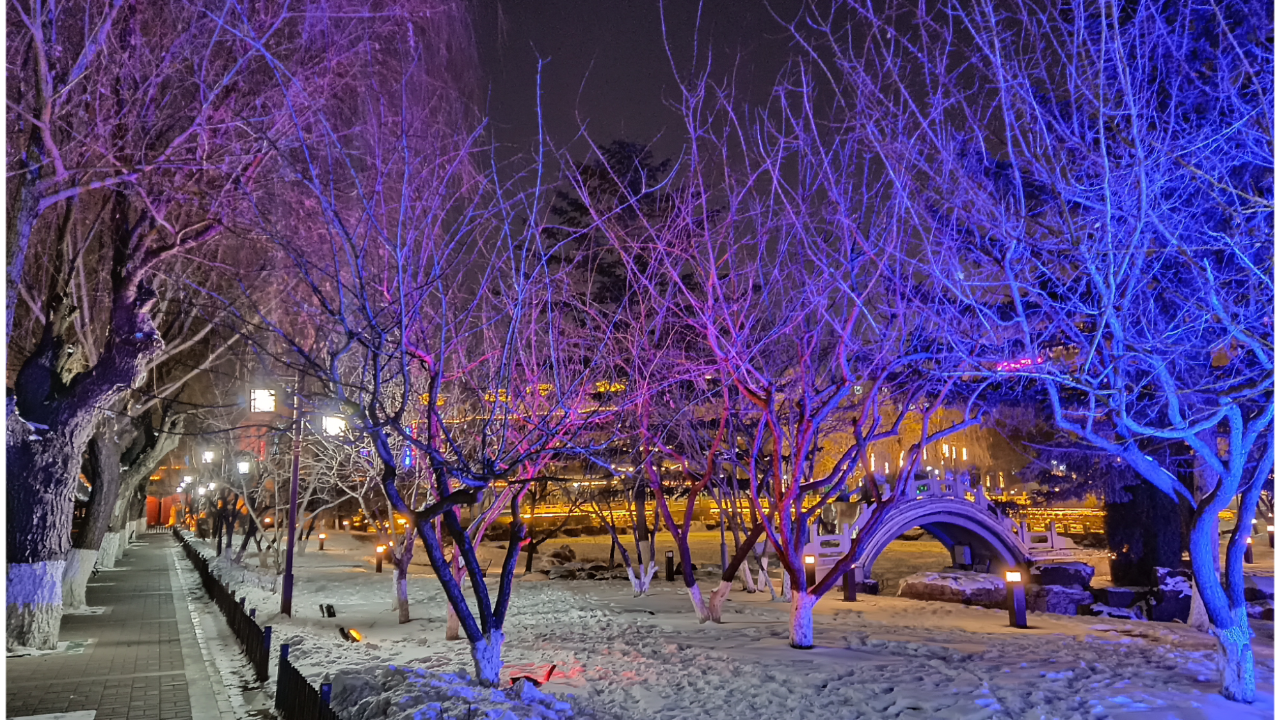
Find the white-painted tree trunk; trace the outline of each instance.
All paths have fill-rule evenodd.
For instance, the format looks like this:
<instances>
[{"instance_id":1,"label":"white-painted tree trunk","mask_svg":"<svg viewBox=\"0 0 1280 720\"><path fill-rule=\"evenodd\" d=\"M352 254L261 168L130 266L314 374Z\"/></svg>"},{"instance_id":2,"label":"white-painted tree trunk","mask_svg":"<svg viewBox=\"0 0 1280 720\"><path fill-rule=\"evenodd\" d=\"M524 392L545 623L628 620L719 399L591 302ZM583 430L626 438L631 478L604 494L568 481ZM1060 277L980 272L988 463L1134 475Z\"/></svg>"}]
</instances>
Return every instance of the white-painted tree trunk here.
<instances>
[{"instance_id":1,"label":"white-painted tree trunk","mask_svg":"<svg viewBox=\"0 0 1280 720\"><path fill-rule=\"evenodd\" d=\"M1200 632L1207 633L1212 633L1213 629L1198 586L1193 579L1192 584L1192 603L1188 620L1188 626Z\"/></svg>"},{"instance_id":2,"label":"white-painted tree trunk","mask_svg":"<svg viewBox=\"0 0 1280 720\"><path fill-rule=\"evenodd\" d=\"M505 638L502 630L493 630L478 642L472 644L471 649L476 675L476 679L481 685L489 687L497 687L500 682L500 676L503 665L502 656L503 645Z\"/></svg>"},{"instance_id":3,"label":"white-painted tree trunk","mask_svg":"<svg viewBox=\"0 0 1280 720\"><path fill-rule=\"evenodd\" d=\"M722 623L722 611L723 605L732 587L732 582L722 580L710 597L708 608L709 617L712 622L718 623Z\"/></svg>"},{"instance_id":4,"label":"white-painted tree trunk","mask_svg":"<svg viewBox=\"0 0 1280 720\"><path fill-rule=\"evenodd\" d=\"M446 602L446 640L457 640L461 639L460 626L460 622L457 614L454 610L452 605Z\"/></svg>"},{"instance_id":5,"label":"white-painted tree trunk","mask_svg":"<svg viewBox=\"0 0 1280 720\"><path fill-rule=\"evenodd\" d=\"M56 649L62 613L62 579L65 569L65 560L31 563L9 563L7 570L7 605L6 609L7 645L11 648L20 646L44 650Z\"/></svg>"},{"instance_id":6,"label":"white-painted tree trunk","mask_svg":"<svg viewBox=\"0 0 1280 720\"><path fill-rule=\"evenodd\" d=\"M709 618L709 612L703 598L697 582L692 586L687 588L691 602L700 624L707 622Z\"/></svg>"},{"instance_id":7,"label":"white-painted tree trunk","mask_svg":"<svg viewBox=\"0 0 1280 720\"><path fill-rule=\"evenodd\" d=\"M758 590L756 586L749 567L749 561L744 561L739 567L738 571L742 579L745 591L750 594L754 594Z\"/></svg>"},{"instance_id":8,"label":"white-painted tree trunk","mask_svg":"<svg viewBox=\"0 0 1280 720\"><path fill-rule=\"evenodd\" d=\"M91 577L98 554L97 550L73 549L69 551L64 569L62 595L63 606L67 608L79 608L86 606L86 590L88 581Z\"/></svg>"},{"instance_id":9,"label":"white-painted tree trunk","mask_svg":"<svg viewBox=\"0 0 1280 720\"><path fill-rule=\"evenodd\" d=\"M398 620L399 624L405 624L410 622L408 593L407 584L407 573L403 573L397 568L394 574L395 580L395 608L398 613Z\"/></svg>"},{"instance_id":10,"label":"white-painted tree trunk","mask_svg":"<svg viewBox=\"0 0 1280 720\"><path fill-rule=\"evenodd\" d=\"M646 594L651 586L652 580L657 571L657 564L651 561L647 565L643 567L639 576L637 576L631 567L627 567L627 571L629 579L633 587L634 597L639 597Z\"/></svg>"},{"instance_id":11,"label":"white-painted tree trunk","mask_svg":"<svg viewBox=\"0 0 1280 720\"><path fill-rule=\"evenodd\" d=\"M813 648L813 609L816 599L806 591L800 590L792 593L791 610L790 643L792 647L803 649Z\"/></svg>"},{"instance_id":12,"label":"white-painted tree trunk","mask_svg":"<svg viewBox=\"0 0 1280 720\"><path fill-rule=\"evenodd\" d=\"M108 531L104 536L99 552L98 563L105 568L114 568L118 555L118 551L121 539L121 533L117 531Z\"/></svg>"},{"instance_id":13,"label":"white-painted tree trunk","mask_svg":"<svg viewBox=\"0 0 1280 720\"><path fill-rule=\"evenodd\" d=\"M1224 628L1215 628L1211 631L1218 639L1221 651L1221 694L1229 700L1246 703L1253 703L1256 691L1255 664L1251 643L1252 630L1249 625L1245 606L1231 610L1231 626Z\"/></svg>"}]
</instances>

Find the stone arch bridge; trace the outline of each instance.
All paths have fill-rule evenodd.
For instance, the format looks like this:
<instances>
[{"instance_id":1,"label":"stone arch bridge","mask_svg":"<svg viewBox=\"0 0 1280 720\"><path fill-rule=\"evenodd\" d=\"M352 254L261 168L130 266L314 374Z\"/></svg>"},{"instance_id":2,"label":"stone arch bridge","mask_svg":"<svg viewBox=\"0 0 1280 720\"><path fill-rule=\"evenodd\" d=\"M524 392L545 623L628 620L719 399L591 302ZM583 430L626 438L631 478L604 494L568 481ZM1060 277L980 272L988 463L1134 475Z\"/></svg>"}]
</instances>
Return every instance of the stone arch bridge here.
<instances>
[{"instance_id":1,"label":"stone arch bridge","mask_svg":"<svg viewBox=\"0 0 1280 720\"><path fill-rule=\"evenodd\" d=\"M981 487L970 489L950 478L917 479L911 493L880 506L873 504L859 506L859 512L853 523L844 525L839 534L823 536L812 531L805 553L816 555L820 574L847 552L854 537L859 539L855 563L867 577L879 556L891 542L912 528L921 527L941 542L955 560L957 547L967 548L968 559L959 563L977 570L995 573L1023 567L1037 561L1078 558L1082 554L1069 539L1059 537L1052 523L1046 532L1030 533L1025 523L1019 523L1005 515L986 496Z\"/></svg>"}]
</instances>

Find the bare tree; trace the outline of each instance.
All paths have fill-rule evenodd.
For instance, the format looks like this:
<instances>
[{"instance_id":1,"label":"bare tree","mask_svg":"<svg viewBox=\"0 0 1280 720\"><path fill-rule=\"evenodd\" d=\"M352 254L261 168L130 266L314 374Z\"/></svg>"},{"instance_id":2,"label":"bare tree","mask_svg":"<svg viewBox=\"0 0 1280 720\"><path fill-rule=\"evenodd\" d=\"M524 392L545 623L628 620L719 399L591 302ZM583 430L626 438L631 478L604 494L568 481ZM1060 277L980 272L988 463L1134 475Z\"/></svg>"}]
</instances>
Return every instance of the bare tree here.
<instances>
[{"instance_id":1,"label":"bare tree","mask_svg":"<svg viewBox=\"0 0 1280 720\"><path fill-rule=\"evenodd\" d=\"M299 33L281 32L260 44L247 41L282 25L302 28L308 15L269 5L250 17L225 3L153 4L31 1L8 4L8 168L12 178L8 219L8 314L12 398L8 408L7 464L11 478L24 478L8 484L8 644L50 648L56 643L74 485L81 456L104 410L113 408L165 351L165 337L176 341L169 352L183 347L173 326L155 322L158 305L200 286L192 267L220 268L217 244L242 189L252 187L257 166L272 148L238 119L251 117L266 122L282 107L282 93L250 95L236 88L261 85L263 46L293 57L313 45ZM302 63L302 77L330 71L326 65Z\"/></svg>"},{"instance_id":2,"label":"bare tree","mask_svg":"<svg viewBox=\"0 0 1280 720\"><path fill-rule=\"evenodd\" d=\"M1221 648L1223 696L1246 703L1254 698L1254 666L1243 592L1242 559L1257 499L1273 466L1273 87L1269 5L1247 1L1206 3L1068 3L1061 7L946 4L928 12L898 4L889 15L867 3L851 4L848 17L812 14L807 27L795 26L832 83L848 126L866 127L921 240L914 271L928 277L943 300L934 307L949 318L954 350L992 377L1020 378L1039 390L1058 428L1126 463L1148 483L1195 508L1190 544L1195 584ZM1192 449L1200 466L1197 489L1185 486L1146 449L1171 440ZM1240 496L1241 515L1227 545L1223 577L1218 576L1217 514Z\"/></svg>"}]
</instances>

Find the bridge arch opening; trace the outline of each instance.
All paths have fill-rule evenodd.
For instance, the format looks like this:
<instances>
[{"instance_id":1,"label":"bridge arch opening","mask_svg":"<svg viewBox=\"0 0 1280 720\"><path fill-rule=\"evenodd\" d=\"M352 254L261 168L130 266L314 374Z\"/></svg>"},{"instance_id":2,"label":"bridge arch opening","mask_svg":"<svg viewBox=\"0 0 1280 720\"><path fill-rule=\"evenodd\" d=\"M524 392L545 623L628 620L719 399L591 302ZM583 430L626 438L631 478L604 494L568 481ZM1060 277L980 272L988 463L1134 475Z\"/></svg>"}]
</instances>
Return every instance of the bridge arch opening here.
<instances>
[{"instance_id":1,"label":"bridge arch opening","mask_svg":"<svg viewBox=\"0 0 1280 720\"><path fill-rule=\"evenodd\" d=\"M858 561L866 577L882 579L881 593L896 594L898 579L914 572L955 568L955 546L968 546L970 561L968 569L996 573L1021 566L1026 562L1027 554L1016 535L1003 527L989 513L968 503L937 499L908 502L894 509L867 531L859 547ZM945 549L945 555L929 554L939 561L934 567L885 568L885 572L876 572L876 564L890 544L914 527L922 529ZM935 544L925 537L918 542Z\"/></svg>"}]
</instances>

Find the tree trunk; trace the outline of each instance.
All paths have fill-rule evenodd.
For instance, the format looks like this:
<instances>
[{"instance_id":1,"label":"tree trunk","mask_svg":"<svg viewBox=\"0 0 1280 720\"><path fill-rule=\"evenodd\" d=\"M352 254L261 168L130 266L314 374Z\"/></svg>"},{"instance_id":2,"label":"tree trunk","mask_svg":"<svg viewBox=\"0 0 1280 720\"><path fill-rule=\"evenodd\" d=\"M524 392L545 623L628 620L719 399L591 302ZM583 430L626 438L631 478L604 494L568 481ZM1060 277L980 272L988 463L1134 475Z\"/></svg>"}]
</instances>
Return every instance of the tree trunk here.
<instances>
[{"instance_id":1,"label":"tree trunk","mask_svg":"<svg viewBox=\"0 0 1280 720\"><path fill-rule=\"evenodd\" d=\"M74 506L73 494L81 456L72 433L40 429L38 435L10 407L6 458L8 511L7 520L7 645L49 650L56 647L62 611L62 583L70 542L70 527Z\"/></svg>"},{"instance_id":2,"label":"tree trunk","mask_svg":"<svg viewBox=\"0 0 1280 720\"><path fill-rule=\"evenodd\" d=\"M1211 631L1218 639L1221 652L1221 694L1228 700L1245 703L1252 703L1255 698L1256 679L1255 674L1255 663L1251 643L1252 632L1249 626L1246 609L1243 605L1232 609L1229 625L1216 627Z\"/></svg>"},{"instance_id":3,"label":"tree trunk","mask_svg":"<svg viewBox=\"0 0 1280 720\"><path fill-rule=\"evenodd\" d=\"M86 521L74 540L64 568L63 585L63 603L65 607L76 608L85 606L86 587L95 565L115 507L121 481L120 462L122 441L115 418L108 418L102 422L99 429L87 446L85 469L91 485L91 492Z\"/></svg>"},{"instance_id":4,"label":"tree trunk","mask_svg":"<svg viewBox=\"0 0 1280 720\"><path fill-rule=\"evenodd\" d=\"M790 645L795 648L802 649L811 649L813 645L813 609L816 599L805 590L801 589L792 591L791 606ZM788 576L784 572L784 577Z\"/></svg>"},{"instance_id":5,"label":"tree trunk","mask_svg":"<svg viewBox=\"0 0 1280 720\"><path fill-rule=\"evenodd\" d=\"M707 622L709 618L709 612L698 585L696 581L691 585L687 585L687 590L696 615L700 624Z\"/></svg>"},{"instance_id":6,"label":"tree trunk","mask_svg":"<svg viewBox=\"0 0 1280 720\"><path fill-rule=\"evenodd\" d=\"M502 656L503 645L505 638L503 631L495 628L478 641L471 644L471 649L477 681L482 685L488 687L498 687L500 682L500 676L503 665Z\"/></svg>"},{"instance_id":7,"label":"tree trunk","mask_svg":"<svg viewBox=\"0 0 1280 720\"><path fill-rule=\"evenodd\" d=\"M1253 659L1250 641L1250 631L1241 587L1238 598L1228 596L1221 583L1218 572L1217 508L1211 506L1198 513L1193 523L1190 540L1192 564L1196 592L1203 602L1204 609L1212 626L1210 632L1218 638L1221 652L1220 663L1222 674L1221 693L1229 699L1240 702L1252 702L1255 693Z\"/></svg>"},{"instance_id":8,"label":"tree trunk","mask_svg":"<svg viewBox=\"0 0 1280 720\"><path fill-rule=\"evenodd\" d=\"M408 575L408 563L402 568L398 562L395 566L395 598L394 607L397 611L398 615L398 623L403 624L410 623L408 591L407 583Z\"/></svg>"},{"instance_id":9,"label":"tree trunk","mask_svg":"<svg viewBox=\"0 0 1280 720\"><path fill-rule=\"evenodd\" d=\"M721 582L713 592L710 598L708 609L710 621L718 624L722 622L722 607L732 587L732 581L721 580Z\"/></svg>"}]
</instances>

